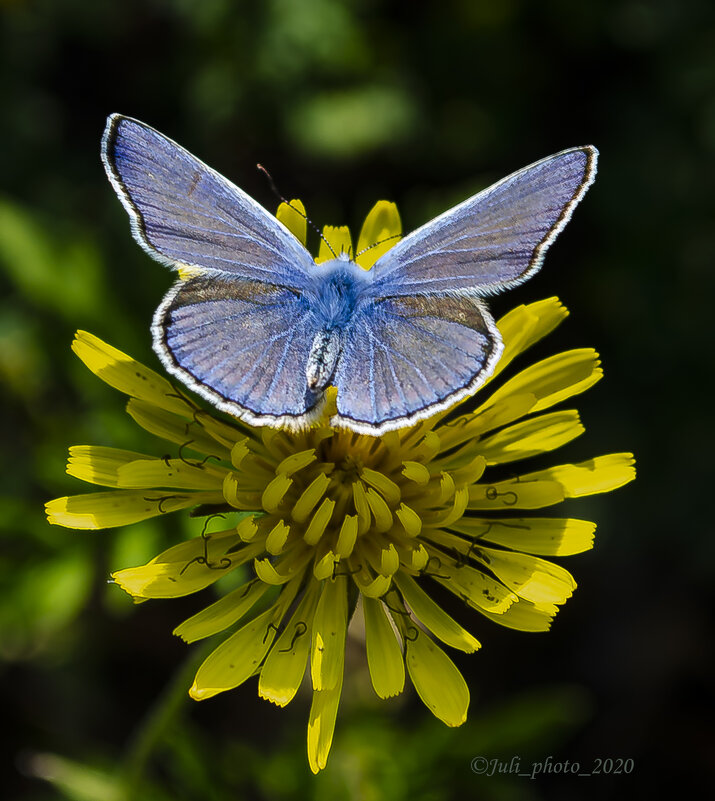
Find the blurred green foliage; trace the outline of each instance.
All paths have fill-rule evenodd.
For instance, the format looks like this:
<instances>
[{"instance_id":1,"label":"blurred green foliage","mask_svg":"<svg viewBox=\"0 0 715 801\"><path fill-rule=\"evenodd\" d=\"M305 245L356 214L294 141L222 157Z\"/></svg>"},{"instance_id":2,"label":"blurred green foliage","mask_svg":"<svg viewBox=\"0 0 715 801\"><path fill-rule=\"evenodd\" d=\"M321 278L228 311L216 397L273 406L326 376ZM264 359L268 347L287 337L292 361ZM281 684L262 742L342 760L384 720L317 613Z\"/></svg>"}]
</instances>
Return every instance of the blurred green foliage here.
<instances>
[{"instance_id":1,"label":"blurred green foliage","mask_svg":"<svg viewBox=\"0 0 715 801\"><path fill-rule=\"evenodd\" d=\"M706 616L715 562L707 478L713 444L709 376L714 262L712 170L715 150L715 9L709 0L548 0L449 0L407 3L382 0L130 0L120 3L73 0L4 0L0 4L0 75L5 113L0 132L0 375L2 382L3 483L0 487L0 666L7 766L1 771L2 798L119 800L256 798L525 799L630 795L634 784L657 797L672 779L681 792L706 764L713 734L700 713L712 697ZM89 533L50 528L43 519L43 501L85 489L63 474L67 445L89 443L156 449L122 411L123 400L76 364L68 348L75 328L86 328L153 365L147 323L171 278L137 248L99 162L99 139L108 112L137 116L173 137L273 209L276 202L254 164L266 164L284 194L304 199L314 222L357 226L377 198L397 200L408 230L505 174L563 147L594 142L602 152L600 178L535 280L493 304L498 314L515 304L557 293L574 313L557 346L596 346L603 353L607 379L580 401L588 434L564 451L565 460L632 448L639 458L640 480L619 495L574 506L571 513L600 521L597 550L567 563L582 585L548 637L528 637L465 619L486 647L461 665L477 695L466 727L445 730L412 700L377 705L364 688L364 665L353 672L328 769L315 780L304 763L305 697L283 712L257 701L252 684L205 706L183 700L194 652L173 640L169 631L201 601L133 605L105 581L110 570L141 562L194 529L185 519L154 521L122 531ZM635 757L638 776L598 781L474 776L468 762L479 754L540 758L551 751L563 758Z\"/></svg>"}]
</instances>

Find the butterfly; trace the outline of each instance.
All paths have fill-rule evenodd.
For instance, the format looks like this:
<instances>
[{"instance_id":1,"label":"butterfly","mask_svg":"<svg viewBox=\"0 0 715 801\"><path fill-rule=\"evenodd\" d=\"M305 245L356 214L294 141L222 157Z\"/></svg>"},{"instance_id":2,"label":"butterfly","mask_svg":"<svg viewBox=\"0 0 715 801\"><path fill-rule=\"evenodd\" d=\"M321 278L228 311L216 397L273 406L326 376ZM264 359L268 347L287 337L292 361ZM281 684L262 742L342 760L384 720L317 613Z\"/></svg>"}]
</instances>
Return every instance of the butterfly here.
<instances>
[{"instance_id":1,"label":"butterfly","mask_svg":"<svg viewBox=\"0 0 715 801\"><path fill-rule=\"evenodd\" d=\"M471 394L491 376L503 350L502 338L482 298L520 284L540 269L544 255L595 178L598 151L592 146L571 148L534 163L468 199L404 237L365 271L343 253L319 265L286 227L239 188L170 139L140 121L117 114L109 116L102 142L102 159L111 184L128 213L134 238L150 256L181 274L156 311L151 328L154 348L167 371L221 410L258 426L306 427L321 414L329 385L337 387L337 413L329 420L333 426L375 436L414 423L450 406Z\"/></svg>"}]
</instances>

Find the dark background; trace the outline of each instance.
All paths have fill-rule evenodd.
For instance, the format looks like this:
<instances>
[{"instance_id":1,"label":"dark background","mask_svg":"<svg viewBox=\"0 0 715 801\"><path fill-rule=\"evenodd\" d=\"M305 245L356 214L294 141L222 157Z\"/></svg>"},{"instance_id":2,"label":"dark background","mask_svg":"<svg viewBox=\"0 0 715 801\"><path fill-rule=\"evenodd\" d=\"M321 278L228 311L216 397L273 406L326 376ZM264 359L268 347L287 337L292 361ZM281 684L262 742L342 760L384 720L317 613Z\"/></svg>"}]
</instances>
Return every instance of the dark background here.
<instances>
[{"instance_id":1,"label":"dark background","mask_svg":"<svg viewBox=\"0 0 715 801\"><path fill-rule=\"evenodd\" d=\"M713 196L715 137L715 7L710 0L610 1L444 0L440 2L161 0L117 2L3 0L0 4L0 83L4 112L0 130L0 373L3 378L0 647L3 798L121 801L121 781L133 771L149 778L139 799L483 799L663 797L711 781L713 758L711 606L715 553L712 519L712 451ZM578 401L588 433L560 453L559 462L630 449L638 456L638 481L613 495L584 499L564 511L600 522L595 551L562 561L581 585L547 635L528 635L469 619L484 648L476 655L456 659L474 694L468 724L452 731L433 719L411 692L390 703L375 700L358 655L346 686L328 770L311 777L305 757L306 694L282 711L256 698L255 682L208 703L154 704L172 682L188 682L192 651L170 635L172 627L198 608L196 599L133 606L105 581L110 570L142 562L187 530L178 518L107 532L73 532L45 523L42 502L86 488L63 474L66 446L91 442L141 450L158 447L123 412L123 399L85 371L68 349L75 329L86 328L153 366L148 322L171 277L137 248L98 159L104 119L111 111L138 117L177 140L273 210L277 202L254 163L267 164L284 195L302 198L317 225L349 223L354 231L377 198L397 201L407 231L518 167L569 146L592 143L602 151L598 180L535 279L491 303L497 315L517 304L557 294L573 312L542 352L592 345L601 352L607 377ZM632 774L589 778L477 776L469 768L473 756L544 760L550 753L555 761L633 758Z\"/></svg>"}]
</instances>

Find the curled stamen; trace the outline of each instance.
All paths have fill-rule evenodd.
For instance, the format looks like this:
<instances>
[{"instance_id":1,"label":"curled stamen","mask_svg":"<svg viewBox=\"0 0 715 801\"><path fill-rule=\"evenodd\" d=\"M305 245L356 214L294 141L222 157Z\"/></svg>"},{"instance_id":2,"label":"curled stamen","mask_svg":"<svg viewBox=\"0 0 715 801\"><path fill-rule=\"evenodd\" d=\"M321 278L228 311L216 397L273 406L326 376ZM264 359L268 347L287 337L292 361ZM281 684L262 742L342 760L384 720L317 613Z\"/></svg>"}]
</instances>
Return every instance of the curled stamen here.
<instances>
[{"instance_id":1,"label":"curled stamen","mask_svg":"<svg viewBox=\"0 0 715 801\"><path fill-rule=\"evenodd\" d=\"M307 632L308 628L307 624L303 621L298 621L295 625L295 631L290 644L289 647L279 650L279 653L288 652L292 651L297 640Z\"/></svg>"},{"instance_id":2,"label":"curled stamen","mask_svg":"<svg viewBox=\"0 0 715 801\"><path fill-rule=\"evenodd\" d=\"M264 645L269 635L270 629L274 629L275 633L278 634L279 630L277 625L271 622L272 623L269 623L267 627L266 632L263 638Z\"/></svg>"},{"instance_id":3,"label":"curled stamen","mask_svg":"<svg viewBox=\"0 0 715 801\"><path fill-rule=\"evenodd\" d=\"M394 607L388 603L385 599L386 597L394 592L396 593L396 590L393 588L381 599L383 604L392 612L399 615L407 617L411 617L409 612L407 612L404 608L402 609Z\"/></svg>"},{"instance_id":4,"label":"curled stamen","mask_svg":"<svg viewBox=\"0 0 715 801\"><path fill-rule=\"evenodd\" d=\"M158 501L157 507L159 512L164 515L168 511L161 505L170 500L179 498L183 498L184 496L177 494L174 495L167 495L162 497L158 499L154 498L144 497L144 500L148 502Z\"/></svg>"},{"instance_id":5,"label":"curled stamen","mask_svg":"<svg viewBox=\"0 0 715 801\"><path fill-rule=\"evenodd\" d=\"M498 497L502 497L502 502L506 505L510 506L516 504L518 500L518 495L512 491L508 491L501 493L492 485L485 490L485 496L487 499L492 501L497 499ZM511 496L512 499L506 500L507 496Z\"/></svg>"},{"instance_id":6,"label":"curled stamen","mask_svg":"<svg viewBox=\"0 0 715 801\"><path fill-rule=\"evenodd\" d=\"M178 458L184 463L188 466L192 467L193 466L200 466L187 460L183 455L183 449L188 446L194 442L194 440L189 440L183 443L179 447Z\"/></svg>"},{"instance_id":7,"label":"curled stamen","mask_svg":"<svg viewBox=\"0 0 715 801\"><path fill-rule=\"evenodd\" d=\"M467 552L460 551L455 547L450 548L449 551L453 556L455 560L455 569L459 569L464 567L468 561L472 545Z\"/></svg>"},{"instance_id":8,"label":"curled stamen","mask_svg":"<svg viewBox=\"0 0 715 801\"><path fill-rule=\"evenodd\" d=\"M204 415L211 416L205 410L201 409L195 409L192 416L193 418L192 422L198 425L203 428L203 425L199 419L200 415ZM188 425L191 424L187 424L187 435L188 433Z\"/></svg>"},{"instance_id":9,"label":"curled stamen","mask_svg":"<svg viewBox=\"0 0 715 801\"><path fill-rule=\"evenodd\" d=\"M433 555L429 557L427 562L420 572L420 575L425 576L432 578L437 578L446 580L450 580L450 576L437 573L432 573L428 572L429 567L431 562L435 561L438 570L442 565L442 560L437 556Z\"/></svg>"},{"instance_id":10,"label":"curled stamen","mask_svg":"<svg viewBox=\"0 0 715 801\"><path fill-rule=\"evenodd\" d=\"M202 537L204 551L203 555L196 557L188 562L181 571L180 576L184 573L189 566L195 562L205 566L213 570L224 570L231 566L232 562L231 558L227 556L223 556L218 563L212 563L209 561L208 548L208 543L210 539L210 535L206 534L206 530L209 524L214 517L226 518L224 514L216 513L207 518L205 522L200 536Z\"/></svg>"},{"instance_id":11,"label":"curled stamen","mask_svg":"<svg viewBox=\"0 0 715 801\"><path fill-rule=\"evenodd\" d=\"M225 519L225 514L219 513L218 512L212 514L208 517L206 519L200 536L205 539L207 539L206 534L207 527L214 518L218 518Z\"/></svg>"},{"instance_id":12,"label":"curled stamen","mask_svg":"<svg viewBox=\"0 0 715 801\"><path fill-rule=\"evenodd\" d=\"M404 639L411 642L415 642L420 634L418 630L415 626L410 625L406 629L404 636ZM410 636L410 632L412 632L414 636Z\"/></svg>"}]
</instances>

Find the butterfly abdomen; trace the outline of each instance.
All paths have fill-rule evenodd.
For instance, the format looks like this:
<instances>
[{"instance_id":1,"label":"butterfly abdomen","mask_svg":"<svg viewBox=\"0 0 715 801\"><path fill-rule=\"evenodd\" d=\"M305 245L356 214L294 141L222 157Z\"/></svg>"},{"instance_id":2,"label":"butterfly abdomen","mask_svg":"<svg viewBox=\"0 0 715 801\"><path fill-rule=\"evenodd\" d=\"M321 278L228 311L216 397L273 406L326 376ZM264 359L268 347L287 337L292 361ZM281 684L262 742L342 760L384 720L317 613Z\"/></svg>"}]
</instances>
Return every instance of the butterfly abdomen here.
<instances>
[{"instance_id":1,"label":"butterfly abdomen","mask_svg":"<svg viewBox=\"0 0 715 801\"><path fill-rule=\"evenodd\" d=\"M308 385L311 390L322 390L327 386L334 373L341 347L341 330L333 327L320 330L314 337L306 368L306 377Z\"/></svg>"}]
</instances>

